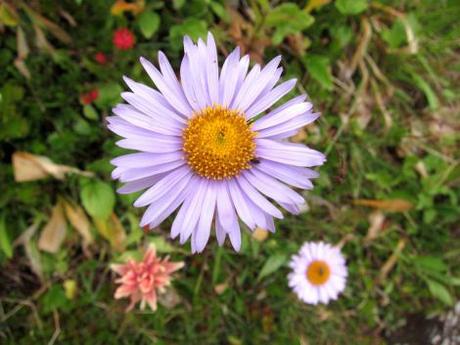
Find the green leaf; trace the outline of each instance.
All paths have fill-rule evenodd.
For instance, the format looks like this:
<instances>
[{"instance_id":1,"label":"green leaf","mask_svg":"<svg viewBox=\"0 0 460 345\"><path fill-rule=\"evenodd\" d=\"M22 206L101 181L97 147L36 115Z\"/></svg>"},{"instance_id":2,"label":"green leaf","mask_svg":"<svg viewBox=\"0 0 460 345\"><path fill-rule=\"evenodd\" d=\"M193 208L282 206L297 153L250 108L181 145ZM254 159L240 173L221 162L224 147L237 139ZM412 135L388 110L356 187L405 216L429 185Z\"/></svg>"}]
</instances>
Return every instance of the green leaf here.
<instances>
[{"instance_id":1,"label":"green leaf","mask_svg":"<svg viewBox=\"0 0 460 345\"><path fill-rule=\"evenodd\" d=\"M95 102L96 105L101 108L107 108L113 106L122 100L120 95L123 90L118 83L109 83L99 86L99 95Z\"/></svg>"},{"instance_id":2,"label":"green leaf","mask_svg":"<svg viewBox=\"0 0 460 345\"><path fill-rule=\"evenodd\" d=\"M96 181L88 180L83 183L81 190L80 195L83 205L88 213L95 218L102 220L106 220L110 215L113 211L114 206L115 202L115 196L111 186L107 183L100 181Z\"/></svg>"},{"instance_id":3,"label":"green leaf","mask_svg":"<svg viewBox=\"0 0 460 345\"><path fill-rule=\"evenodd\" d=\"M11 242L7 231L5 219L5 215L4 214L0 216L0 248L3 252L7 258L11 258L13 254L13 251Z\"/></svg>"},{"instance_id":4,"label":"green leaf","mask_svg":"<svg viewBox=\"0 0 460 345\"><path fill-rule=\"evenodd\" d=\"M172 26L170 30L169 36L171 45L174 50L181 50L182 44L183 36L188 35L194 40L196 40L201 37L201 38L205 38L207 34L207 25L205 21L194 18L189 18L181 24Z\"/></svg>"},{"instance_id":5,"label":"green leaf","mask_svg":"<svg viewBox=\"0 0 460 345\"><path fill-rule=\"evenodd\" d=\"M453 305L453 300L451 295L445 286L441 284L436 281L427 279L426 281L428 285L428 287L432 295L447 305Z\"/></svg>"},{"instance_id":6,"label":"green leaf","mask_svg":"<svg viewBox=\"0 0 460 345\"><path fill-rule=\"evenodd\" d=\"M436 94L427 81L420 75L415 72L414 71L411 75L413 80L415 84L425 95L427 99L429 106L431 110L435 110L440 107L439 106L439 102L438 98Z\"/></svg>"},{"instance_id":7,"label":"green leaf","mask_svg":"<svg viewBox=\"0 0 460 345\"><path fill-rule=\"evenodd\" d=\"M153 244L155 247L157 252L160 253L169 253L174 252L179 250L173 246L168 242L166 240L163 236L154 236L156 237L149 238L149 243Z\"/></svg>"},{"instance_id":8,"label":"green leaf","mask_svg":"<svg viewBox=\"0 0 460 345\"><path fill-rule=\"evenodd\" d=\"M260 280L265 277L273 273L283 265L287 260L287 258L285 254L275 254L271 256L270 256L262 268L257 279Z\"/></svg>"},{"instance_id":9,"label":"green leaf","mask_svg":"<svg viewBox=\"0 0 460 345\"><path fill-rule=\"evenodd\" d=\"M141 32L145 38L150 39L155 33L158 29L160 24L160 17L157 13L153 12L143 12L137 19L137 25L138 25Z\"/></svg>"},{"instance_id":10,"label":"green leaf","mask_svg":"<svg viewBox=\"0 0 460 345\"><path fill-rule=\"evenodd\" d=\"M93 120L97 120L98 118L98 114L96 110L92 105L88 104L83 107L83 112L86 118Z\"/></svg>"},{"instance_id":11,"label":"green leaf","mask_svg":"<svg viewBox=\"0 0 460 345\"><path fill-rule=\"evenodd\" d=\"M368 1L366 0L337 0L335 3L336 8L343 14L348 15L355 15L360 13L364 11L368 8Z\"/></svg>"},{"instance_id":12,"label":"green leaf","mask_svg":"<svg viewBox=\"0 0 460 345\"><path fill-rule=\"evenodd\" d=\"M275 31L273 35L273 44L277 45L281 43L287 35L294 34L302 31L310 26L314 23L314 17L307 12L302 10L294 3L285 3L276 7L271 11L268 14L266 18L266 25L275 28Z\"/></svg>"},{"instance_id":13,"label":"green leaf","mask_svg":"<svg viewBox=\"0 0 460 345\"><path fill-rule=\"evenodd\" d=\"M447 266L441 258L432 256L419 256L414 258L414 262L417 266L423 270L427 271L442 272L446 272L448 268Z\"/></svg>"},{"instance_id":14,"label":"green leaf","mask_svg":"<svg viewBox=\"0 0 460 345\"><path fill-rule=\"evenodd\" d=\"M330 66L329 60L327 57L318 55L308 55L304 58L304 62L308 71L312 78L319 82L321 86L327 90L333 90L333 79Z\"/></svg>"},{"instance_id":15,"label":"green leaf","mask_svg":"<svg viewBox=\"0 0 460 345\"><path fill-rule=\"evenodd\" d=\"M60 309L66 310L70 304L69 304L65 294L65 292L62 286L55 284L45 293L41 299L43 306L43 312L46 314L50 314L53 310Z\"/></svg>"},{"instance_id":16,"label":"green leaf","mask_svg":"<svg viewBox=\"0 0 460 345\"><path fill-rule=\"evenodd\" d=\"M388 44L390 48L395 49L401 47L405 42L406 44L406 32L403 23L399 20L398 20L392 25L391 29L389 29L383 30L381 34L384 41Z\"/></svg>"}]
</instances>

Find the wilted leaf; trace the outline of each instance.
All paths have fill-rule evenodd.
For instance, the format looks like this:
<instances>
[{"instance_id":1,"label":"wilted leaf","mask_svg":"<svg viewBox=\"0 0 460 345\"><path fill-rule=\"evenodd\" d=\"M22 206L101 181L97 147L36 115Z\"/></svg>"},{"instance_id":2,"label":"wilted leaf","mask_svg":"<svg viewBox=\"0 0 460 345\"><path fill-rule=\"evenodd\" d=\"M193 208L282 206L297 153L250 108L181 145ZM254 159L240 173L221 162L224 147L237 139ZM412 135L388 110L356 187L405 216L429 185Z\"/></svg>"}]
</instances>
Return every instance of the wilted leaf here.
<instances>
[{"instance_id":1,"label":"wilted leaf","mask_svg":"<svg viewBox=\"0 0 460 345\"><path fill-rule=\"evenodd\" d=\"M444 303L449 306L453 305L453 299L450 293L445 286L438 282L430 279L425 280L427 281L428 287L432 295Z\"/></svg>"},{"instance_id":2,"label":"wilted leaf","mask_svg":"<svg viewBox=\"0 0 460 345\"><path fill-rule=\"evenodd\" d=\"M381 230L385 220L385 216L384 215L381 211L378 210L373 212L369 215L369 221L370 225L366 236L364 240L365 243L368 243L372 241L376 238L377 238Z\"/></svg>"},{"instance_id":3,"label":"wilted leaf","mask_svg":"<svg viewBox=\"0 0 460 345\"><path fill-rule=\"evenodd\" d=\"M214 290L217 295L221 295L228 287L228 284L226 283L220 283L222 284L218 284L214 286Z\"/></svg>"},{"instance_id":4,"label":"wilted leaf","mask_svg":"<svg viewBox=\"0 0 460 345\"><path fill-rule=\"evenodd\" d=\"M20 182L31 181L48 177L50 175L58 179L64 179L66 173L76 173L81 175L90 176L93 174L85 172L73 167L55 164L48 157L35 155L25 152L16 152L12 155L12 159L15 181Z\"/></svg>"},{"instance_id":5,"label":"wilted leaf","mask_svg":"<svg viewBox=\"0 0 460 345\"><path fill-rule=\"evenodd\" d=\"M81 190L80 195L83 205L88 213L93 217L98 219L104 221L108 218L113 211L114 206L115 202L115 196L112 187L108 184L104 182L95 180L88 180L84 182L83 181Z\"/></svg>"},{"instance_id":6,"label":"wilted leaf","mask_svg":"<svg viewBox=\"0 0 460 345\"><path fill-rule=\"evenodd\" d=\"M90 221L81 207L70 202L64 201L64 207L67 218L72 226L76 229L83 238L84 245L88 245L93 243L94 239L91 233L90 228Z\"/></svg>"},{"instance_id":7,"label":"wilted leaf","mask_svg":"<svg viewBox=\"0 0 460 345\"><path fill-rule=\"evenodd\" d=\"M287 260L287 258L285 254L275 254L271 256L270 256L267 261L266 261L259 274L257 279L259 280L273 273L274 272L284 264Z\"/></svg>"},{"instance_id":8,"label":"wilted leaf","mask_svg":"<svg viewBox=\"0 0 460 345\"><path fill-rule=\"evenodd\" d=\"M15 59L14 62L15 67L19 70L18 71L26 78L30 80L31 76L30 72L24 61L19 59Z\"/></svg>"},{"instance_id":9,"label":"wilted leaf","mask_svg":"<svg viewBox=\"0 0 460 345\"><path fill-rule=\"evenodd\" d=\"M15 26L19 23L19 19L17 14L14 9L4 2L3 2L1 3L0 4L0 24L2 24L6 26Z\"/></svg>"},{"instance_id":10,"label":"wilted leaf","mask_svg":"<svg viewBox=\"0 0 460 345\"><path fill-rule=\"evenodd\" d=\"M277 45L281 43L286 36L290 34L294 34L307 28L314 23L314 18L306 11L300 9L295 3L283 3L269 12L266 18L266 25L275 28L275 31L272 38L273 44Z\"/></svg>"},{"instance_id":11,"label":"wilted leaf","mask_svg":"<svg viewBox=\"0 0 460 345\"><path fill-rule=\"evenodd\" d=\"M305 11L310 12L327 4L330 3L331 0L309 0L309 1L305 9Z\"/></svg>"},{"instance_id":12,"label":"wilted leaf","mask_svg":"<svg viewBox=\"0 0 460 345\"><path fill-rule=\"evenodd\" d=\"M335 5L338 10L343 14L348 15L353 15L358 14L366 10L368 6L368 0L336 0Z\"/></svg>"},{"instance_id":13,"label":"wilted leaf","mask_svg":"<svg viewBox=\"0 0 460 345\"><path fill-rule=\"evenodd\" d=\"M113 213L107 220L98 219L94 218L94 223L97 229L102 236L109 241L111 245L115 250L120 251L124 250L126 235L125 230L117 216Z\"/></svg>"},{"instance_id":14,"label":"wilted leaf","mask_svg":"<svg viewBox=\"0 0 460 345\"><path fill-rule=\"evenodd\" d=\"M24 246L26 256L29 261L31 269L42 281L43 279L43 271L41 262L40 253L37 248L36 242L32 239L36 232L38 228L39 223L37 222L30 226L17 238L14 240L13 247L20 245Z\"/></svg>"},{"instance_id":15,"label":"wilted leaf","mask_svg":"<svg viewBox=\"0 0 460 345\"><path fill-rule=\"evenodd\" d=\"M151 38L158 29L160 24L160 17L157 13L153 12L144 12L138 17L137 22L140 30L144 36L144 37L148 39Z\"/></svg>"},{"instance_id":16,"label":"wilted leaf","mask_svg":"<svg viewBox=\"0 0 460 345\"><path fill-rule=\"evenodd\" d=\"M56 253L60 248L65 238L66 232L66 222L63 209L61 202L58 202L53 208L50 219L43 229L40 235L38 242L38 246L40 250L46 251L52 253Z\"/></svg>"},{"instance_id":17,"label":"wilted leaf","mask_svg":"<svg viewBox=\"0 0 460 345\"><path fill-rule=\"evenodd\" d=\"M354 205L366 206L392 212L404 212L408 211L412 209L414 205L410 202L406 200L402 199L381 200L365 199L358 199L353 201Z\"/></svg>"},{"instance_id":18,"label":"wilted leaf","mask_svg":"<svg viewBox=\"0 0 460 345\"><path fill-rule=\"evenodd\" d=\"M5 219L5 215L3 213L0 217L0 248L7 258L11 258L13 253L13 250L11 241L9 237L6 225Z\"/></svg>"},{"instance_id":19,"label":"wilted leaf","mask_svg":"<svg viewBox=\"0 0 460 345\"><path fill-rule=\"evenodd\" d=\"M46 52L50 53L54 52L54 48L49 42L46 38L44 31L37 25L34 25L35 37L35 43L38 48Z\"/></svg>"},{"instance_id":20,"label":"wilted leaf","mask_svg":"<svg viewBox=\"0 0 460 345\"><path fill-rule=\"evenodd\" d=\"M172 309L178 305L182 301L181 296L177 293L175 289L171 287L170 287L163 293L158 294L158 300L159 304L160 304L167 309Z\"/></svg>"},{"instance_id":21,"label":"wilted leaf","mask_svg":"<svg viewBox=\"0 0 460 345\"><path fill-rule=\"evenodd\" d=\"M77 282L73 279L68 279L64 281L63 285L65 293L65 296L68 298L66 299L72 300L74 299L77 293Z\"/></svg>"},{"instance_id":22,"label":"wilted leaf","mask_svg":"<svg viewBox=\"0 0 460 345\"><path fill-rule=\"evenodd\" d=\"M266 240L269 234L269 233L267 230L257 227L252 234L252 238L259 242L262 242Z\"/></svg>"},{"instance_id":23,"label":"wilted leaf","mask_svg":"<svg viewBox=\"0 0 460 345\"><path fill-rule=\"evenodd\" d=\"M40 27L46 29L50 33L56 38L64 43L68 44L72 42L72 38L68 35L66 31L53 22L49 20L37 12L36 12L27 6L23 6L24 9L31 18L33 22Z\"/></svg>"},{"instance_id":24,"label":"wilted leaf","mask_svg":"<svg viewBox=\"0 0 460 345\"><path fill-rule=\"evenodd\" d=\"M378 282L382 283L383 282L385 281L389 273L393 268L397 262L398 259L400 255L406 244L406 240L404 239L400 239L394 250L392 254L386 261L380 270L378 278Z\"/></svg>"},{"instance_id":25,"label":"wilted leaf","mask_svg":"<svg viewBox=\"0 0 460 345\"><path fill-rule=\"evenodd\" d=\"M133 2L127 2L124 0L117 0L112 6L110 11L112 15L117 16L121 15L125 12L130 12L135 15L140 13L144 10L145 4L145 0L137 0Z\"/></svg>"}]
</instances>

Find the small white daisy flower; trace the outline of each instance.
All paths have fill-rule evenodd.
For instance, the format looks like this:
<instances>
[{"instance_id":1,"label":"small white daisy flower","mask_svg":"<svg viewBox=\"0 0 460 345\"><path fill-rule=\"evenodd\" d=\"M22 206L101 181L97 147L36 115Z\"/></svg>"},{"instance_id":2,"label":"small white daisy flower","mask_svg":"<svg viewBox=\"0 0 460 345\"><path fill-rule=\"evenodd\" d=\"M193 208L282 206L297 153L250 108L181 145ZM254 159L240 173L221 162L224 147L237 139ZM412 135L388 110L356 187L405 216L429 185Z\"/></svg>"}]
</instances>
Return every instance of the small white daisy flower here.
<instances>
[{"instance_id":1,"label":"small white daisy flower","mask_svg":"<svg viewBox=\"0 0 460 345\"><path fill-rule=\"evenodd\" d=\"M289 285L302 301L309 304L327 303L331 300L337 299L339 294L345 289L346 279L348 273L344 258L339 249L329 244L321 242L306 242L297 254L293 255L289 265L293 270L288 276Z\"/></svg>"}]
</instances>

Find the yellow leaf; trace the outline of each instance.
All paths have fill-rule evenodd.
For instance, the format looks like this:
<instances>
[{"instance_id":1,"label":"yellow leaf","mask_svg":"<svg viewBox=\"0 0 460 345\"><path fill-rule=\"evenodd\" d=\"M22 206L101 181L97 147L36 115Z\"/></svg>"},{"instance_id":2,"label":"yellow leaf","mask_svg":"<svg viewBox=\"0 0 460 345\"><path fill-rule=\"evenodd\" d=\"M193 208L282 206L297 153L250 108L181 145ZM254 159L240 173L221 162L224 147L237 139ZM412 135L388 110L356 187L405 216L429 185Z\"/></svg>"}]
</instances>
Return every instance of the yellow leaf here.
<instances>
[{"instance_id":1,"label":"yellow leaf","mask_svg":"<svg viewBox=\"0 0 460 345\"><path fill-rule=\"evenodd\" d=\"M41 233L39 238L38 245L39 249L52 253L56 253L61 246L65 238L66 232L66 222L61 202L58 202L53 208L51 216L48 222L45 226Z\"/></svg>"},{"instance_id":2,"label":"yellow leaf","mask_svg":"<svg viewBox=\"0 0 460 345\"><path fill-rule=\"evenodd\" d=\"M67 218L71 224L79 233L83 238L83 242L85 246L86 246L94 242L94 239L91 233L90 228L90 222L83 209L79 206L67 201L63 201L64 207Z\"/></svg>"},{"instance_id":3,"label":"yellow leaf","mask_svg":"<svg viewBox=\"0 0 460 345\"><path fill-rule=\"evenodd\" d=\"M116 215L113 212L110 217L106 220L94 218L93 219L95 225L100 234L109 241L112 247L117 251L122 251L125 246L126 234L124 229L120 221Z\"/></svg>"},{"instance_id":4,"label":"yellow leaf","mask_svg":"<svg viewBox=\"0 0 460 345\"><path fill-rule=\"evenodd\" d=\"M82 171L76 168L68 166L55 164L48 157L35 155L25 152L15 152L12 157L15 182L20 182L31 181L45 178L50 175L58 179L64 179L66 173L75 173L87 176L92 176L91 173Z\"/></svg>"},{"instance_id":5,"label":"yellow leaf","mask_svg":"<svg viewBox=\"0 0 460 345\"><path fill-rule=\"evenodd\" d=\"M326 4L327 4L332 0L310 0L305 8L306 13L307 12L310 12L325 5Z\"/></svg>"},{"instance_id":6,"label":"yellow leaf","mask_svg":"<svg viewBox=\"0 0 460 345\"><path fill-rule=\"evenodd\" d=\"M0 24L2 24L6 26L16 26L19 22L18 16L15 10L11 6L4 2L3 2L1 3L0 4Z\"/></svg>"},{"instance_id":7,"label":"yellow leaf","mask_svg":"<svg viewBox=\"0 0 460 345\"><path fill-rule=\"evenodd\" d=\"M401 199L380 200L366 199L358 199L353 201L354 205L366 206L392 212L405 212L413 208L413 204L407 200Z\"/></svg>"},{"instance_id":8,"label":"yellow leaf","mask_svg":"<svg viewBox=\"0 0 460 345\"><path fill-rule=\"evenodd\" d=\"M144 10L145 5L145 1L143 0L138 0L134 2L130 3L127 2L123 0L118 0L112 5L111 10L111 14L115 16L119 16L123 14L125 12L130 12L134 15L136 15L140 13Z\"/></svg>"},{"instance_id":9,"label":"yellow leaf","mask_svg":"<svg viewBox=\"0 0 460 345\"><path fill-rule=\"evenodd\" d=\"M261 242L265 241L267 238L269 233L267 230L257 227L252 234L252 239L253 237L256 241Z\"/></svg>"},{"instance_id":10,"label":"yellow leaf","mask_svg":"<svg viewBox=\"0 0 460 345\"><path fill-rule=\"evenodd\" d=\"M66 299L72 300L74 299L77 293L77 283L75 280L71 279L68 279L64 281L63 285L65 293L65 296L68 298Z\"/></svg>"}]
</instances>

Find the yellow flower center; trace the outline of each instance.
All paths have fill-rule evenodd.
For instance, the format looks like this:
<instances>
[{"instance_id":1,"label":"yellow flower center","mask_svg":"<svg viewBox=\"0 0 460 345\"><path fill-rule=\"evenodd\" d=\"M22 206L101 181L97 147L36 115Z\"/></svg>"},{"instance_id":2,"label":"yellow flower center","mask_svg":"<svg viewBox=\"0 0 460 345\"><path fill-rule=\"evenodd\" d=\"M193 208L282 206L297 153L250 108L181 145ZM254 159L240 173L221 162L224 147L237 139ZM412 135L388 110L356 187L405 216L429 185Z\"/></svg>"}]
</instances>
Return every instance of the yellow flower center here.
<instances>
[{"instance_id":1,"label":"yellow flower center","mask_svg":"<svg viewBox=\"0 0 460 345\"><path fill-rule=\"evenodd\" d=\"M314 285L322 285L326 283L329 279L330 277L330 269L329 265L325 262L320 260L316 260L316 261L311 262L307 269L306 276L310 283Z\"/></svg>"},{"instance_id":2,"label":"yellow flower center","mask_svg":"<svg viewBox=\"0 0 460 345\"><path fill-rule=\"evenodd\" d=\"M254 140L255 134L251 129L243 115L239 111L232 110L219 106L208 107L195 114L188 122L187 126L183 132L183 148L187 162L193 171L202 176L210 179L219 180L236 176L244 169L250 168L250 161L254 158L255 148L255 144Z\"/></svg>"}]
</instances>

